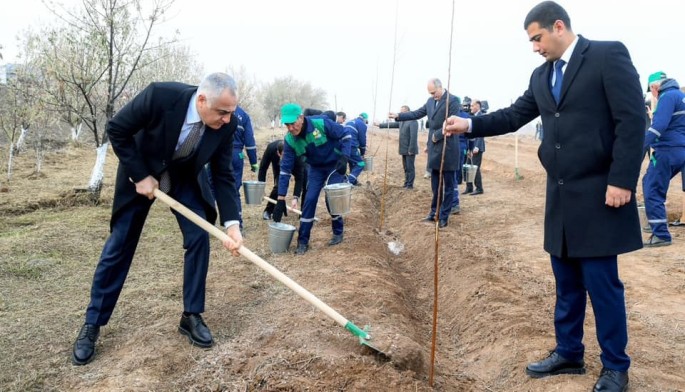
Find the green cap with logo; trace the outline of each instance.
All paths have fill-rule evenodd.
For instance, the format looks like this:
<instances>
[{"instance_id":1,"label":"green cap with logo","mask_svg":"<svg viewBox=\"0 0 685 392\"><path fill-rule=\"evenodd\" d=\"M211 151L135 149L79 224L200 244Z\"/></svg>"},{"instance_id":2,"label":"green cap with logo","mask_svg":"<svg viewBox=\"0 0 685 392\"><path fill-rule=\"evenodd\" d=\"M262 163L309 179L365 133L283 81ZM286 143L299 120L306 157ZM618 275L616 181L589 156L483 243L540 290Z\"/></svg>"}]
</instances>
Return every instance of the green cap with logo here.
<instances>
[{"instance_id":1,"label":"green cap with logo","mask_svg":"<svg viewBox=\"0 0 685 392\"><path fill-rule=\"evenodd\" d=\"M281 111L281 122L284 124L289 124L294 123L303 112L301 106L294 103L289 103L282 106Z\"/></svg>"},{"instance_id":2,"label":"green cap with logo","mask_svg":"<svg viewBox=\"0 0 685 392\"><path fill-rule=\"evenodd\" d=\"M368 114L364 112L362 112L359 116L363 118L364 120L368 120Z\"/></svg>"},{"instance_id":3,"label":"green cap with logo","mask_svg":"<svg viewBox=\"0 0 685 392\"><path fill-rule=\"evenodd\" d=\"M653 83L667 78L666 73L661 71L659 71L649 75L648 79L647 92L650 92L650 87Z\"/></svg>"}]
</instances>

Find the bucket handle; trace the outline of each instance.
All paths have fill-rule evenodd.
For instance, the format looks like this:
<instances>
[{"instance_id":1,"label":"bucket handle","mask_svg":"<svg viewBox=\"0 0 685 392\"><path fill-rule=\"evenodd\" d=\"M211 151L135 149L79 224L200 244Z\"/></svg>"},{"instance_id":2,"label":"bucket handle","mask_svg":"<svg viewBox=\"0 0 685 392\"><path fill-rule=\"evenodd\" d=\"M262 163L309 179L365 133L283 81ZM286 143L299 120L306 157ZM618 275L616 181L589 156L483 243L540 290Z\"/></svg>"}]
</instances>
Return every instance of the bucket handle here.
<instances>
[{"instance_id":1,"label":"bucket handle","mask_svg":"<svg viewBox=\"0 0 685 392\"><path fill-rule=\"evenodd\" d=\"M324 186L327 186L331 175L335 173L336 171L337 170L333 170L327 177ZM347 173L344 177L345 177L345 183L349 183L348 177Z\"/></svg>"}]
</instances>

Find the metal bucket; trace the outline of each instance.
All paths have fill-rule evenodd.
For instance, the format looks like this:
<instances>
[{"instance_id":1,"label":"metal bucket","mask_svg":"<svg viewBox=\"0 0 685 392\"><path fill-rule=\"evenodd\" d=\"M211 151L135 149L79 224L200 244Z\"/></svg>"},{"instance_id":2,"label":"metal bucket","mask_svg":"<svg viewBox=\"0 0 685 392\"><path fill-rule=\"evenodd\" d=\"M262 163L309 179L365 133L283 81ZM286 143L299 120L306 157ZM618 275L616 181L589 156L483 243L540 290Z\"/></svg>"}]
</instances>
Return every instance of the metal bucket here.
<instances>
[{"instance_id":1,"label":"metal bucket","mask_svg":"<svg viewBox=\"0 0 685 392\"><path fill-rule=\"evenodd\" d=\"M372 172L373 170L373 156L366 156L368 157L364 157L364 161L365 165L363 169L363 171L368 171Z\"/></svg>"},{"instance_id":2,"label":"metal bucket","mask_svg":"<svg viewBox=\"0 0 685 392\"><path fill-rule=\"evenodd\" d=\"M465 182L468 183L473 183L475 180L476 175L478 167L478 165L468 164L464 164L463 167L463 177Z\"/></svg>"},{"instance_id":3,"label":"metal bucket","mask_svg":"<svg viewBox=\"0 0 685 392\"><path fill-rule=\"evenodd\" d=\"M330 215L340 215L349 214L351 207L351 193L352 185L349 183L339 183L335 184L331 184L324 187L326 198L330 211Z\"/></svg>"},{"instance_id":4,"label":"metal bucket","mask_svg":"<svg viewBox=\"0 0 685 392\"><path fill-rule=\"evenodd\" d=\"M638 206L638 212L640 223L641 228L643 231L647 229L651 231L651 227L649 224L646 212L645 206Z\"/></svg>"},{"instance_id":5,"label":"metal bucket","mask_svg":"<svg viewBox=\"0 0 685 392\"><path fill-rule=\"evenodd\" d=\"M263 199L266 184L265 182L255 181L244 181L243 186L245 198L245 204L254 205L258 205L262 203L262 197Z\"/></svg>"},{"instance_id":6,"label":"metal bucket","mask_svg":"<svg viewBox=\"0 0 685 392\"><path fill-rule=\"evenodd\" d=\"M292 241L294 233L296 230L295 226L283 223L277 222L269 224L269 246L272 252L277 253L282 253L287 251Z\"/></svg>"}]
</instances>

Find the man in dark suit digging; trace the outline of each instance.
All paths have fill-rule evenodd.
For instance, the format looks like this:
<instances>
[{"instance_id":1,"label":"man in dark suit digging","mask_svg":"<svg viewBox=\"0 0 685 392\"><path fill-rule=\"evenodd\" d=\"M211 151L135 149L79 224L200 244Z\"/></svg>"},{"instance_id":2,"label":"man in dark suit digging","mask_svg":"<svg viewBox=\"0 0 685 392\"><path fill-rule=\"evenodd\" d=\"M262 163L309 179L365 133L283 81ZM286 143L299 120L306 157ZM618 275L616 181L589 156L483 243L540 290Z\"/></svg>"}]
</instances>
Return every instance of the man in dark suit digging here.
<instances>
[{"instance_id":1,"label":"man in dark suit digging","mask_svg":"<svg viewBox=\"0 0 685 392\"><path fill-rule=\"evenodd\" d=\"M152 83L116 114L106 126L113 149L119 160L110 226L111 233L106 241L94 274L90 298L85 317L85 322L73 346L72 361L75 365L85 365L94 358L100 327L108 323L124 284L149 210L154 200L153 191L159 188L202 217L213 223L218 216L204 165L209 162L213 170L213 183L221 222L232 241L224 241L224 247L236 254L242 242L239 226L238 196L231 164L233 139L238 120L232 115L236 109L238 100L236 83L228 74L214 73L205 77L198 87L172 82ZM178 330L197 346L208 348L213 344L212 334L200 315L204 312L206 278L209 260L209 236L204 230L174 211L183 237L184 256L183 311Z\"/></svg>"}]
</instances>

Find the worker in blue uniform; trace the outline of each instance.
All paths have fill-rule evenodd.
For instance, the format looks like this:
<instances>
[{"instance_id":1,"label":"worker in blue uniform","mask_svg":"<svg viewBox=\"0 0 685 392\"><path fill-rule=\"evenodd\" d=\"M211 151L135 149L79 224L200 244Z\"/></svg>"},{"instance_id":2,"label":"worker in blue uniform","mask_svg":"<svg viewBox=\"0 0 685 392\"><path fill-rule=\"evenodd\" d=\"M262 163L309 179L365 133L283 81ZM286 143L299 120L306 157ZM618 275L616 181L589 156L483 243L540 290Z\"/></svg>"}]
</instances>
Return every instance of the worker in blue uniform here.
<instances>
[{"instance_id":1,"label":"worker in blue uniform","mask_svg":"<svg viewBox=\"0 0 685 392\"><path fill-rule=\"evenodd\" d=\"M273 214L273 219L278 220L286 209L285 200L292 171L298 158L304 158L309 165L308 182L298 234L298 243L296 254L300 255L306 253L309 247L310 233L313 225L318 199L322 188L327 184L336 184L344 181L351 150L351 137L349 129L325 117L316 116L308 117L303 115L302 109L298 104L290 103L281 107L281 121L287 127L279 177L277 204ZM328 244L335 245L343 242L343 217L339 215L332 215L332 227L333 235Z\"/></svg>"},{"instance_id":2,"label":"worker in blue uniform","mask_svg":"<svg viewBox=\"0 0 685 392\"><path fill-rule=\"evenodd\" d=\"M685 163L685 94L674 79L663 79L658 90L658 103L652 119L652 123L645 135L644 150L646 154L650 147L653 151L647 171L642 181L646 212L648 221L652 230L652 234L644 244L647 247L663 246L672 244L672 238L668 230L668 223L665 205L666 197L671 178L681 172Z\"/></svg>"},{"instance_id":3,"label":"worker in blue uniform","mask_svg":"<svg viewBox=\"0 0 685 392\"><path fill-rule=\"evenodd\" d=\"M344 124L349 128L351 135L351 151L349 164L350 168L350 173L348 177L349 182L353 185L359 185L358 178L365 166L364 156L366 151L366 139L368 116L366 113L361 113L358 117Z\"/></svg>"}]
</instances>

